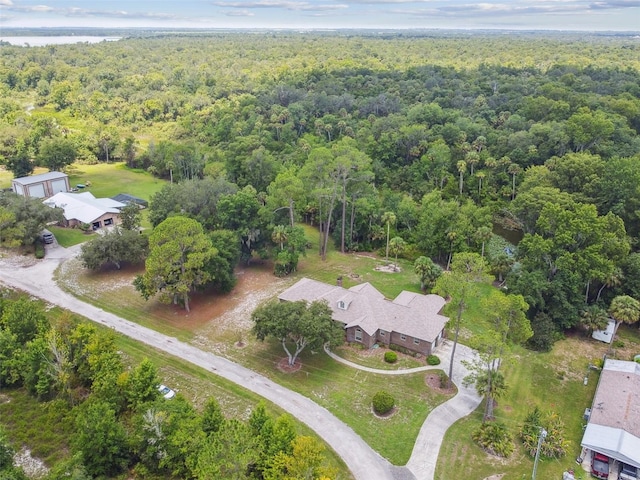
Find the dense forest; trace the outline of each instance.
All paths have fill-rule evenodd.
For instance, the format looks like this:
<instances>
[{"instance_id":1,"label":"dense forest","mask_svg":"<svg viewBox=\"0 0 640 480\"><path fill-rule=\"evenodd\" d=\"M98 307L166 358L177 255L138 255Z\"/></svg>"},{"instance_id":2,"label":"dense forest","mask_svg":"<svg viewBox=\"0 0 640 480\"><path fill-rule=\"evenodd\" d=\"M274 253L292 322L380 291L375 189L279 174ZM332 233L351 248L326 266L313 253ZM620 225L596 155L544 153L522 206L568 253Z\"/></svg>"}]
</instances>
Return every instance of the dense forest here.
<instances>
[{"instance_id":1,"label":"dense forest","mask_svg":"<svg viewBox=\"0 0 640 480\"><path fill-rule=\"evenodd\" d=\"M73 162L123 162L172 181L152 199L149 218L155 227L177 212L197 220L206 232L225 229L236 233L243 260L257 254L276 257L276 274L287 275L307 248L296 229L300 220L320 227L324 233L316 250L323 255L330 240L343 252L383 249L390 236L402 240L396 254L412 259L426 255L446 268L455 252L485 252L485 243L500 242L495 229L511 231L512 244L486 250L493 273L513 292L525 296L534 333L530 345L546 350L562 331L582 323L588 307L605 308L617 294L640 298L640 256L638 248L640 201L640 46L633 37L572 35L395 34L381 35L261 33L128 38L117 42L27 48L4 45L0 51L0 159L16 175L30 174L36 164L58 170Z\"/></svg>"}]
</instances>

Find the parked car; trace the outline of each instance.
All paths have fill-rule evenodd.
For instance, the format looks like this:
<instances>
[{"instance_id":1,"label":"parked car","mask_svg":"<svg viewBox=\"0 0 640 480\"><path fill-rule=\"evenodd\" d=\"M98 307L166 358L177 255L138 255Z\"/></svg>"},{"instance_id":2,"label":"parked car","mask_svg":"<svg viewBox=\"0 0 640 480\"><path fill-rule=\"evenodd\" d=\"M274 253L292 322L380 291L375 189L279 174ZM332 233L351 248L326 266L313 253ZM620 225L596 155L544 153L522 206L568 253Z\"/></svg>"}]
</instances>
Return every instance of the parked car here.
<instances>
[{"instance_id":1,"label":"parked car","mask_svg":"<svg viewBox=\"0 0 640 480\"><path fill-rule=\"evenodd\" d=\"M54 236L50 231L45 229L41 233L41 238L44 244L53 244L55 240Z\"/></svg>"},{"instance_id":2,"label":"parked car","mask_svg":"<svg viewBox=\"0 0 640 480\"><path fill-rule=\"evenodd\" d=\"M170 399L174 397L175 397L175 391L168 387L162 384L158 386L158 389L165 399Z\"/></svg>"},{"instance_id":3,"label":"parked car","mask_svg":"<svg viewBox=\"0 0 640 480\"><path fill-rule=\"evenodd\" d=\"M638 480L638 469L635 467L621 462L620 466L619 479L622 480Z\"/></svg>"},{"instance_id":4,"label":"parked car","mask_svg":"<svg viewBox=\"0 0 640 480\"><path fill-rule=\"evenodd\" d=\"M592 458L591 468L591 472L592 476L601 479L609 479L609 458L605 455L598 453L594 452Z\"/></svg>"}]
</instances>

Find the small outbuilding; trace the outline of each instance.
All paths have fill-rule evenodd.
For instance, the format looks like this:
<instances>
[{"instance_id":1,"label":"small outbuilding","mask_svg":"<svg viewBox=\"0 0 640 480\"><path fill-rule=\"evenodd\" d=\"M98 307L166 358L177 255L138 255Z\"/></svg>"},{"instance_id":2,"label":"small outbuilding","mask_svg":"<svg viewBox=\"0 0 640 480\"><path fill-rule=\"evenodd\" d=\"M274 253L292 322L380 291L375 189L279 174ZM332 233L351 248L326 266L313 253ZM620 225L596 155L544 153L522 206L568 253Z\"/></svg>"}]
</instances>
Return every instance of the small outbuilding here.
<instances>
[{"instance_id":1,"label":"small outbuilding","mask_svg":"<svg viewBox=\"0 0 640 480\"><path fill-rule=\"evenodd\" d=\"M16 178L12 180L12 190L17 194L25 197L40 198L49 198L61 192L70 192L69 178L65 173L52 171L45 173L31 176Z\"/></svg>"}]
</instances>

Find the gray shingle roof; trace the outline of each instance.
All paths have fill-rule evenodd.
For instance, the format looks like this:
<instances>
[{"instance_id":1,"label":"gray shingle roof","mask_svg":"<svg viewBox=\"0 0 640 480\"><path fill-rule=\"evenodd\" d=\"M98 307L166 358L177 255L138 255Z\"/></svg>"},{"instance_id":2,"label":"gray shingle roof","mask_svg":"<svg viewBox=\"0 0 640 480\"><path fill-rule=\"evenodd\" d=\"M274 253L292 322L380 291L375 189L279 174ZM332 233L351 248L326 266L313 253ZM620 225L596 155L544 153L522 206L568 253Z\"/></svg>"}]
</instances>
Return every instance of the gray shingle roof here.
<instances>
[{"instance_id":1,"label":"gray shingle roof","mask_svg":"<svg viewBox=\"0 0 640 480\"><path fill-rule=\"evenodd\" d=\"M396 332L431 342L435 341L449 319L439 314L445 303L444 299L436 295L425 295L404 291L393 301L389 300L369 283L360 284L348 289L305 278L304 278L280 294L278 298L284 301L293 301L304 300L308 301L325 300L332 310L334 320L344 323L346 327L358 326L371 336L379 329ZM344 302L343 308L339 308L339 302Z\"/></svg>"}]
</instances>

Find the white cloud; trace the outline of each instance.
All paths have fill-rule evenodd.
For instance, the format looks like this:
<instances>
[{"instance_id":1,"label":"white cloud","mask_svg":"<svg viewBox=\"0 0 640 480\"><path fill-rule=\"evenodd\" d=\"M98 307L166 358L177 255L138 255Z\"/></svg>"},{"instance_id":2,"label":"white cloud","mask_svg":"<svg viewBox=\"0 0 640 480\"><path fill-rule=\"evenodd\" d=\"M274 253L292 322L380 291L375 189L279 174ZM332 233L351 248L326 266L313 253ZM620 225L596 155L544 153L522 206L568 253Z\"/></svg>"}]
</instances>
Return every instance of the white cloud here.
<instances>
[{"instance_id":1,"label":"white cloud","mask_svg":"<svg viewBox=\"0 0 640 480\"><path fill-rule=\"evenodd\" d=\"M13 4L11 0L0 0L0 6L12 6Z\"/></svg>"}]
</instances>

